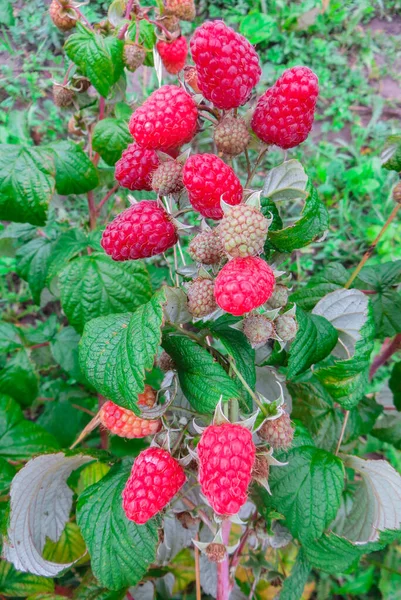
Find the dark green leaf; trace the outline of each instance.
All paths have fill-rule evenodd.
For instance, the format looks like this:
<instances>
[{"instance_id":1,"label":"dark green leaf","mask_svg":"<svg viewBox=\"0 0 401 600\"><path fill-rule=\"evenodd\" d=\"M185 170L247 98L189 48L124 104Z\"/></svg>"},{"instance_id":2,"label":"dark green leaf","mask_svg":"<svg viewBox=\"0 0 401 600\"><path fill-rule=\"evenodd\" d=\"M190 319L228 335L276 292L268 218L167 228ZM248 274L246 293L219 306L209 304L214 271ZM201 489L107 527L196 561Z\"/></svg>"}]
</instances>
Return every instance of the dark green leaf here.
<instances>
[{"instance_id":1,"label":"dark green leaf","mask_svg":"<svg viewBox=\"0 0 401 600\"><path fill-rule=\"evenodd\" d=\"M389 136L386 142L386 147L383 152L382 157L382 167L388 170L393 170L399 173L401 170L401 135L393 135Z\"/></svg>"},{"instance_id":2,"label":"dark green leaf","mask_svg":"<svg viewBox=\"0 0 401 600\"><path fill-rule=\"evenodd\" d=\"M10 488L11 482L13 478L16 473L15 467L10 464L4 459L0 457L0 496L6 494Z\"/></svg>"},{"instance_id":3,"label":"dark green leaf","mask_svg":"<svg viewBox=\"0 0 401 600\"><path fill-rule=\"evenodd\" d=\"M73 260L60 275L61 299L62 307L69 321L78 331L82 331L85 324L92 319L112 313L119 313L134 309L149 300L151 292L149 276L143 264L139 261L119 262L113 261L108 255L94 253Z\"/></svg>"},{"instance_id":4,"label":"dark green leaf","mask_svg":"<svg viewBox=\"0 0 401 600\"><path fill-rule=\"evenodd\" d=\"M310 192L305 201L305 205L300 218L292 225L284 229L277 231L273 231L269 230L268 238L275 248L281 252L291 252L296 249L304 247L321 237L328 228L329 224L329 219L327 209L319 199L315 188L311 187Z\"/></svg>"},{"instance_id":5,"label":"dark green leaf","mask_svg":"<svg viewBox=\"0 0 401 600\"><path fill-rule=\"evenodd\" d=\"M337 575L344 572L357 565L361 557L367 550L364 545L356 546L346 539L331 533L323 535L321 539L303 546L306 557L313 567L320 570Z\"/></svg>"},{"instance_id":6,"label":"dark green leaf","mask_svg":"<svg viewBox=\"0 0 401 600\"><path fill-rule=\"evenodd\" d=\"M307 285L290 296L290 301L295 303L305 310L310 310L316 305L318 301L329 293L338 289L344 287L349 278L349 273L345 267L339 263L333 263L326 268L321 274L311 277L308 281Z\"/></svg>"},{"instance_id":7,"label":"dark green leaf","mask_svg":"<svg viewBox=\"0 0 401 600\"><path fill-rule=\"evenodd\" d=\"M299 373L322 360L329 355L336 345L338 340L338 335L337 331L328 320L323 317L304 312L301 308L297 307L296 314L298 329L296 336L290 347L288 365L287 378L292 379Z\"/></svg>"},{"instance_id":8,"label":"dark green leaf","mask_svg":"<svg viewBox=\"0 0 401 600\"><path fill-rule=\"evenodd\" d=\"M65 50L67 55L81 70L89 79L101 96L107 97L113 84L117 82L123 71L124 67L122 58L123 42L115 37L105 37L87 29L78 23L76 33L71 34L65 44Z\"/></svg>"},{"instance_id":9,"label":"dark green leaf","mask_svg":"<svg viewBox=\"0 0 401 600\"><path fill-rule=\"evenodd\" d=\"M35 423L25 420L22 412L19 406L12 398L5 396L0 396L0 456L13 460L24 460L37 453L44 452L58 448L58 444L55 438Z\"/></svg>"},{"instance_id":10,"label":"dark green leaf","mask_svg":"<svg viewBox=\"0 0 401 600\"><path fill-rule=\"evenodd\" d=\"M52 254L53 242L46 237L37 237L21 247L17 252L16 256L17 260L17 274L28 282L35 304L39 304L42 290L45 289L49 262Z\"/></svg>"},{"instance_id":11,"label":"dark green leaf","mask_svg":"<svg viewBox=\"0 0 401 600\"><path fill-rule=\"evenodd\" d=\"M278 208L274 201L268 198L261 198L261 210L264 216L269 219L273 217L273 219L269 227L269 231L277 231L281 230L283 226L283 222L280 216ZM274 247L267 236L264 247L264 252L267 257L274 251Z\"/></svg>"},{"instance_id":12,"label":"dark green leaf","mask_svg":"<svg viewBox=\"0 0 401 600\"><path fill-rule=\"evenodd\" d=\"M67 140L55 142L48 147L54 152L55 159L56 175L56 189L58 193L62 195L77 194L83 194L94 189L99 183L99 178L96 168L82 148L72 141Z\"/></svg>"},{"instance_id":13,"label":"dark green leaf","mask_svg":"<svg viewBox=\"0 0 401 600\"><path fill-rule=\"evenodd\" d=\"M79 586L75 589L74 593L73 600L122 600L126 595L126 590L125 588L117 592L113 592L101 586L92 573L91 570L88 570L82 580Z\"/></svg>"},{"instance_id":14,"label":"dark green leaf","mask_svg":"<svg viewBox=\"0 0 401 600\"><path fill-rule=\"evenodd\" d=\"M302 446L290 450L286 457L288 466L272 468L269 480L272 496L271 502L276 509L286 517L286 523L292 534L303 543L307 544L320 537L334 518L340 505L342 491L344 486L344 471L342 463L339 458L323 450L308 446Z\"/></svg>"},{"instance_id":15,"label":"dark green leaf","mask_svg":"<svg viewBox=\"0 0 401 600\"><path fill-rule=\"evenodd\" d=\"M280 592L280 600L300 600L302 597L303 591L308 579L309 574L311 570L311 566L305 556L303 549L301 548L298 553L297 559L289 577L285 579L283 586Z\"/></svg>"},{"instance_id":16,"label":"dark green leaf","mask_svg":"<svg viewBox=\"0 0 401 600\"><path fill-rule=\"evenodd\" d=\"M7 322L1 321L0 324L0 352L5 354L15 349L20 347L22 344L20 337L19 328L12 324Z\"/></svg>"},{"instance_id":17,"label":"dark green leaf","mask_svg":"<svg viewBox=\"0 0 401 600\"><path fill-rule=\"evenodd\" d=\"M0 374L0 394L4 394L10 396L23 406L29 406L37 396L38 392L38 377L33 364L30 360L26 351L21 349L12 356L6 363Z\"/></svg>"},{"instance_id":18,"label":"dark green leaf","mask_svg":"<svg viewBox=\"0 0 401 600\"><path fill-rule=\"evenodd\" d=\"M55 171L53 158L49 151L36 147L26 147L2 144L0 148L0 219L25 223L26 222L36 225L44 225L46 221L48 205L54 191L55 183L54 179Z\"/></svg>"},{"instance_id":19,"label":"dark green leaf","mask_svg":"<svg viewBox=\"0 0 401 600\"><path fill-rule=\"evenodd\" d=\"M93 135L93 150L99 153L102 158L108 165L113 166L121 157L122 153L132 141L132 137L128 129L128 122L124 119L119 119L107 118L98 122L95 127Z\"/></svg>"},{"instance_id":20,"label":"dark green leaf","mask_svg":"<svg viewBox=\"0 0 401 600\"><path fill-rule=\"evenodd\" d=\"M240 398L240 392L234 380L230 378L221 365L215 361L209 352L187 337L176 335L164 335L162 346L172 358L177 368L179 380L183 393L194 408L200 413L213 413L220 399L224 402L232 398Z\"/></svg>"},{"instance_id":21,"label":"dark green leaf","mask_svg":"<svg viewBox=\"0 0 401 600\"><path fill-rule=\"evenodd\" d=\"M135 312L108 316L92 320L86 325L80 345L80 365L89 382L94 386L97 391L118 404L137 412L137 400L138 394L143 392L146 372L152 369L155 356L161 341L161 329L163 322L163 305L166 300L162 289L146 304L138 308Z\"/></svg>"},{"instance_id":22,"label":"dark green leaf","mask_svg":"<svg viewBox=\"0 0 401 600\"><path fill-rule=\"evenodd\" d=\"M376 423L371 433L373 436L382 441L393 445L396 449L401 450L401 414L398 413L394 414L383 414Z\"/></svg>"},{"instance_id":23,"label":"dark green leaf","mask_svg":"<svg viewBox=\"0 0 401 600\"><path fill-rule=\"evenodd\" d=\"M85 379L79 365L79 357L78 346L81 336L71 327L66 327L59 331L51 344L51 350L54 358L59 365L74 379L82 383L85 383Z\"/></svg>"},{"instance_id":24,"label":"dark green leaf","mask_svg":"<svg viewBox=\"0 0 401 600\"><path fill-rule=\"evenodd\" d=\"M130 472L130 466L119 465L111 469L108 474L97 483L87 488L79 498L77 510L77 521L86 542L91 558L91 566L94 574L101 585L113 590L119 590L124 587L136 585L142 578L155 558L158 541L157 525L153 520L144 525L139 526L126 518L122 507L121 496Z\"/></svg>"},{"instance_id":25,"label":"dark green leaf","mask_svg":"<svg viewBox=\"0 0 401 600\"><path fill-rule=\"evenodd\" d=\"M399 362L394 364L389 381L389 387L393 394L393 398L394 404L399 412L401 409L401 362Z\"/></svg>"},{"instance_id":26,"label":"dark green leaf","mask_svg":"<svg viewBox=\"0 0 401 600\"><path fill-rule=\"evenodd\" d=\"M47 283L49 284L51 280L63 270L68 262L74 257L87 248L88 244L88 238L82 230L78 229L72 229L63 233L62 233L54 244L51 251L51 255L48 261L47 276Z\"/></svg>"},{"instance_id":27,"label":"dark green leaf","mask_svg":"<svg viewBox=\"0 0 401 600\"><path fill-rule=\"evenodd\" d=\"M66 400L53 400L45 403L44 409L37 420L38 425L39 425L56 438L62 448L67 448L71 445L91 419L91 416L79 409L80 405L89 410L93 407L84 405L89 403L82 402L81 398L75 398L72 396Z\"/></svg>"}]
</instances>

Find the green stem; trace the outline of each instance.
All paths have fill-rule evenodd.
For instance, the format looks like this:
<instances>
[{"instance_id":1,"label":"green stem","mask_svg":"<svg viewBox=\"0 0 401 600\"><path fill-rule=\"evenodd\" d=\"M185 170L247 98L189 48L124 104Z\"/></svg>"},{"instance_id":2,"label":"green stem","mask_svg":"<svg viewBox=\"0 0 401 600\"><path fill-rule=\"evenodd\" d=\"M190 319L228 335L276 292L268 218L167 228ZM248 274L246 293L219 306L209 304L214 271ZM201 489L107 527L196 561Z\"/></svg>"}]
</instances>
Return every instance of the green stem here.
<instances>
[{"instance_id":1,"label":"green stem","mask_svg":"<svg viewBox=\"0 0 401 600\"><path fill-rule=\"evenodd\" d=\"M244 387L251 396L264 415L268 415L266 408L265 408L255 392L252 390L239 371L235 365L234 361L230 358L230 366L241 382Z\"/></svg>"}]
</instances>

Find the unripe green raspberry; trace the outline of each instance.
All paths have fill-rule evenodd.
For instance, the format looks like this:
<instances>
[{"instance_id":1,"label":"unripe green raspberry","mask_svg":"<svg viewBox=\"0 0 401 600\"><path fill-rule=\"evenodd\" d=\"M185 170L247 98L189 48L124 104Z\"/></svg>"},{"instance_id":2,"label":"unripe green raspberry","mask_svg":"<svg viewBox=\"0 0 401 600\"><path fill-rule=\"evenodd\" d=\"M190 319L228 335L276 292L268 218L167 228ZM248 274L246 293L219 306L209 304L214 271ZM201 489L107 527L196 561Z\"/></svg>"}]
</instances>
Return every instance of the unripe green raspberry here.
<instances>
[{"instance_id":1,"label":"unripe green raspberry","mask_svg":"<svg viewBox=\"0 0 401 600\"><path fill-rule=\"evenodd\" d=\"M123 60L125 65L129 71L133 72L137 69L143 64L146 57L146 50L141 46L137 44L133 43L125 43L123 51Z\"/></svg>"},{"instance_id":2,"label":"unripe green raspberry","mask_svg":"<svg viewBox=\"0 0 401 600\"><path fill-rule=\"evenodd\" d=\"M219 263L223 256L223 249L221 241L215 229L202 232L192 239L188 249L189 253L194 261L207 265Z\"/></svg>"},{"instance_id":3,"label":"unripe green raspberry","mask_svg":"<svg viewBox=\"0 0 401 600\"><path fill-rule=\"evenodd\" d=\"M265 420L258 432L258 436L269 444L273 449L286 449L291 446L294 434L294 430L291 424L290 417L285 411L281 416L276 419Z\"/></svg>"},{"instance_id":4,"label":"unripe green raspberry","mask_svg":"<svg viewBox=\"0 0 401 600\"><path fill-rule=\"evenodd\" d=\"M243 204L239 204L229 209L224 216L218 228L219 235L226 253L235 258L240 257L256 256L262 252L268 230L269 222L257 208Z\"/></svg>"},{"instance_id":5,"label":"unripe green raspberry","mask_svg":"<svg viewBox=\"0 0 401 600\"><path fill-rule=\"evenodd\" d=\"M259 346L265 343L273 336L275 329L272 321L268 319L265 315L258 314L254 314L247 317L243 320L243 332L249 341L253 346Z\"/></svg>"},{"instance_id":6,"label":"unripe green raspberry","mask_svg":"<svg viewBox=\"0 0 401 600\"><path fill-rule=\"evenodd\" d=\"M199 318L208 315L218 308L214 296L214 280L199 277L192 282L187 291L188 301L188 310L193 316Z\"/></svg>"},{"instance_id":7,"label":"unripe green raspberry","mask_svg":"<svg viewBox=\"0 0 401 600\"><path fill-rule=\"evenodd\" d=\"M278 316L274 323L277 335L284 341L290 341L294 339L296 335L298 328L297 322L293 316L287 314L283 314Z\"/></svg>"},{"instance_id":8,"label":"unripe green raspberry","mask_svg":"<svg viewBox=\"0 0 401 600\"><path fill-rule=\"evenodd\" d=\"M157 194L164 195L178 193L183 189L184 185L182 179L182 174L183 166L180 162L173 160L169 160L160 163L159 167L154 171L152 178L152 188Z\"/></svg>"},{"instance_id":9,"label":"unripe green raspberry","mask_svg":"<svg viewBox=\"0 0 401 600\"><path fill-rule=\"evenodd\" d=\"M274 291L272 295L266 304L269 309L272 309L281 308L287 305L289 292L287 287L283 285L277 284Z\"/></svg>"},{"instance_id":10,"label":"unripe green raspberry","mask_svg":"<svg viewBox=\"0 0 401 600\"><path fill-rule=\"evenodd\" d=\"M220 563L225 559L226 555L226 549L224 545L219 543L212 542L206 547L205 552L206 555L211 562Z\"/></svg>"},{"instance_id":11,"label":"unripe green raspberry","mask_svg":"<svg viewBox=\"0 0 401 600\"><path fill-rule=\"evenodd\" d=\"M55 83L53 85L53 95L54 103L59 107L64 108L70 106L72 103L75 95L74 91L67 86L61 84Z\"/></svg>"},{"instance_id":12,"label":"unripe green raspberry","mask_svg":"<svg viewBox=\"0 0 401 600\"><path fill-rule=\"evenodd\" d=\"M214 140L218 151L231 156L235 156L243 152L247 146L250 140L250 135L245 120L241 118L236 118L231 116L227 116L216 126L214 133Z\"/></svg>"}]
</instances>

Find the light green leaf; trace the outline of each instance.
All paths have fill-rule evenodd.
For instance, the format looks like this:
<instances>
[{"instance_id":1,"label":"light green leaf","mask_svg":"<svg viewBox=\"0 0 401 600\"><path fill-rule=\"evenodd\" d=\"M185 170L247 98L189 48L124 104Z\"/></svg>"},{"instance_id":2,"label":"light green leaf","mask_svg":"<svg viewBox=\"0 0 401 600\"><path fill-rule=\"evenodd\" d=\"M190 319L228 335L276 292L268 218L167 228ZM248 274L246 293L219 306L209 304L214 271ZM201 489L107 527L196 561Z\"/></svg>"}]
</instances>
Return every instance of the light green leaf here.
<instances>
[{"instance_id":1,"label":"light green leaf","mask_svg":"<svg viewBox=\"0 0 401 600\"><path fill-rule=\"evenodd\" d=\"M33 364L29 358L27 353L23 348L17 352L8 360L3 368L0 372L0 394L4 394L12 397L20 404L25 407L30 406L38 394L38 386L39 380Z\"/></svg>"},{"instance_id":2,"label":"light green leaf","mask_svg":"<svg viewBox=\"0 0 401 600\"><path fill-rule=\"evenodd\" d=\"M53 278L60 273L71 259L86 249L89 243L87 237L83 231L79 229L72 229L63 233L58 237L51 250L51 254L48 260L46 283L49 284Z\"/></svg>"},{"instance_id":3,"label":"light green leaf","mask_svg":"<svg viewBox=\"0 0 401 600\"><path fill-rule=\"evenodd\" d=\"M108 165L113 166L121 157L122 153L133 140L128 128L128 122L124 119L107 118L98 122L94 128L93 139L93 147L94 151L98 152L102 158Z\"/></svg>"},{"instance_id":4,"label":"light green leaf","mask_svg":"<svg viewBox=\"0 0 401 600\"><path fill-rule=\"evenodd\" d=\"M284 229L276 231L269 230L268 235L268 239L275 248L281 252L289 252L306 246L322 236L329 227L329 216L326 207L319 199L315 188L309 186L309 194L305 200L305 204L301 216L295 223Z\"/></svg>"},{"instance_id":5,"label":"light green leaf","mask_svg":"<svg viewBox=\"0 0 401 600\"><path fill-rule=\"evenodd\" d=\"M263 189L263 196L277 202L288 200L293 200L299 198L306 198L308 195L307 186L308 178L300 162L293 158L270 170L266 178Z\"/></svg>"},{"instance_id":6,"label":"light green leaf","mask_svg":"<svg viewBox=\"0 0 401 600\"><path fill-rule=\"evenodd\" d=\"M323 450L309 446L302 446L290 450L286 457L288 466L272 469L269 478L269 483L272 494L271 502L276 509L286 517L286 524L293 535L299 539L302 543L307 544L320 537L334 518L340 505L342 491L344 486L344 472L342 464L339 458Z\"/></svg>"},{"instance_id":7,"label":"light green leaf","mask_svg":"<svg viewBox=\"0 0 401 600\"><path fill-rule=\"evenodd\" d=\"M42 290L45 289L49 262L52 254L53 242L46 237L36 237L18 249L16 256L17 260L17 274L28 282L35 304L39 304Z\"/></svg>"},{"instance_id":8,"label":"light green leaf","mask_svg":"<svg viewBox=\"0 0 401 600\"><path fill-rule=\"evenodd\" d=\"M140 307L133 313L128 313L97 318L91 321L86 325L80 345L80 365L89 382L95 387L98 392L122 406L137 412L137 400L138 394L143 392L146 372L152 369L155 356L161 341L161 329L163 322L163 305L165 301L165 296L162 289L146 304Z\"/></svg>"},{"instance_id":9,"label":"light green leaf","mask_svg":"<svg viewBox=\"0 0 401 600\"><path fill-rule=\"evenodd\" d=\"M263 13L252 11L244 17L243 17L240 23L240 32L249 40L251 44L257 44L263 41L268 40L272 37L272 35L277 29L277 23L275 19Z\"/></svg>"},{"instance_id":10,"label":"light green leaf","mask_svg":"<svg viewBox=\"0 0 401 600\"><path fill-rule=\"evenodd\" d=\"M305 556L303 549L301 548L298 553L295 564L291 571L290 576L286 578L280 592L280 600L301 600L304 588L307 582L309 574L311 570L311 566Z\"/></svg>"},{"instance_id":11,"label":"light green leaf","mask_svg":"<svg viewBox=\"0 0 401 600\"><path fill-rule=\"evenodd\" d=\"M8 0L3 0L3 1L0 6L0 24L2 24L8 27L12 26L15 24L15 20L13 12L13 7L10 1Z\"/></svg>"},{"instance_id":12,"label":"light green leaf","mask_svg":"<svg viewBox=\"0 0 401 600\"><path fill-rule=\"evenodd\" d=\"M296 336L290 347L288 365L287 378L292 379L296 375L322 360L329 355L337 343L338 335L335 329L328 320L323 317L304 312L301 308L297 307L296 314L298 329Z\"/></svg>"},{"instance_id":13,"label":"light green leaf","mask_svg":"<svg viewBox=\"0 0 401 600\"><path fill-rule=\"evenodd\" d=\"M290 301L295 303L305 310L311 310L317 303L323 297L339 288L344 287L349 278L349 272L341 263L333 263L328 266L318 275L312 276L308 281L307 285L294 293L290 297Z\"/></svg>"},{"instance_id":14,"label":"light green leaf","mask_svg":"<svg viewBox=\"0 0 401 600\"><path fill-rule=\"evenodd\" d=\"M401 450L401 414L395 413L397 414L384 414L379 418L371 432L373 436L382 441L392 445L399 450Z\"/></svg>"},{"instance_id":15,"label":"light green leaf","mask_svg":"<svg viewBox=\"0 0 401 600\"><path fill-rule=\"evenodd\" d=\"M14 568L12 564L3 560L0 560L0 590L5 596L18 597L23 597L40 592L52 592L54 589L54 582L51 580L44 577L40 577L18 571Z\"/></svg>"},{"instance_id":16,"label":"light green leaf","mask_svg":"<svg viewBox=\"0 0 401 600\"><path fill-rule=\"evenodd\" d=\"M231 325L239 320L231 315L225 315L217 320L206 323L205 326L212 332L213 336L219 339L223 345L229 356L233 358L238 369L251 389L255 389L256 381L255 356L255 352L248 341L245 335L240 331L232 328ZM251 412L253 406L252 398L245 389L242 395L247 398L246 409ZM242 384L238 381L236 376L233 377L237 380L239 389L242 389Z\"/></svg>"},{"instance_id":17,"label":"light green leaf","mask_svg":"<svg viewBox=\"0 0 401 600\"><path fill-rule=\"evenodd\" d=\"M20 336L19 328L12 324L7 322L1 321L0 324L0 352L5 354L22 346Z\"/></svg>"},{"instance_id":18,"label":"light green leaf","mask_svg":"<svg viewBox=\"0 0 401 600\"><path fill-rule=\"evenodd\" d=\"M121 496L130 472L130 465L119 465L112 468L108 474L97 483L85 490L79 497L77 509L77 521L86 542L91 558L91 564L93 572L101 585L113 590L119 590L124 587L135 585L141 580L151 563L155 560L158 541L157 525L153 520L140 527L126 518L122 507Z\"/></svg>"},{"instance_id":19,"label":"light green leaf","mask_svg":"<svg viewBox=\"0 0 401 600\"><path fill-rule=\"evenodd\" d=\"M134 309L148 300L151 295L149 276L143 264L138 261L116 262L104 254L93 253L73 260L60 275L61 301L62 307L69 321L78 331L82 331L85 324L92 319L112 313L119 313Z\"/></svg>"},{"instance_id":20,"label":"light green leaf","mask_svg":"<svg viewBox=\"0 0 401 600\"><path fill-rule=\"evenodd\" d=\"M54 152L56 172L56 189L58 193L62 195L77 194L83 194L96 188L99 183L99 178L96 168L82 148L70 140L53 142L48 148Z\"/></svg>"},{"instance_id":21,"label":"light green leaf","mask_svg":"<svg viewBox=\"0 0 401 600\"><path fill-rule=\"evenodd\" d=\"M43 148L1 144L0 149L0 219L37 225L44 225L46 221L48 205L54 191L55 183L54 179L55 171L53 156Z\"/></svg>"},{"instance_id":22,"label":"light green leaf","mask_svg":"<svg viewBox=\"0 0 401 600\"><path fill-rule=\"evenodd\" d=\"M43 551L43 557L49 561L61 564L74 563L84 556L86 551L86 546L79 528L75 522L67 522L65 527L59 539L55 542L48 538Z\"/></svg>"},{"instance_id":23,"label":"light green leaf","mask_svg":"<svg viewBox=\"0 0 401 600\"><path fill-rule=\"evenodd\" d=\"M393 170L399 173L401 170L401 135L392 135L387 138L386 145L381 157L382 167L388 170Z\"/></svg>"},{"instance_id":24,"label":"light green leaf","mask_svg":"<svg viewBox=\"0 0 401 600\"><path fill-rule=\"evenodd\" d=\"M122 58L123 46L123 42L115 37L106 37L89 30L77 23L76 32L71 35L67 40L64 47L67 55L81 70L89 79L101 96L107 97L113 84L117 82L123 71L124 67Z\"/></svg>"},{"instance_id":25,"label":"light green leaf","mask_svg":"<svg viewBox=\"0 0 401 600\"><path fill-rule=\"evenodd\" d=\"M187 337L176 335L164 335L162 346L172 358L177 368L178 376L183 393L193 407L200 413L213 413L220 399L225 402L232 398L239 398L241 394L235 381L231 379L220 364L215 361L209 352Z\"/></svg>"},{"instance_id":26,"label":"light green leaf","mask_svg":"<svg viewBox=\"0 0 401 600\"><path fill-rule=\"evenodd\" d=\"M55 438L35 423L24 418L21 408L12 398L2 395L0 397L0 456L13 460L24 460L37 453L44 452L58 448L58 444Z\"/></svg>"},{"instance_id":27,"label":"light green leaf","mask_svg":"<svg viewBox=\"0 0 401 600\"><path fill-rule=\"evenodd\" d=\"M382 600L400 600L401 596L400 584L401 578L399 571L399 566L401 558L400 553L400 546L390 546L383 560L383 565L380 571L380 580L378 585L381 595Z\"/></svg>"},{"instance_id":28,"label":"light green leaf","mask_svg":"<svg viewBox=\"0 0 401 600\"><path fill-rule=\"evenodd\" d=\"M84 467L82 470L81 469L76 491L78 495L82 494L88 487L97 483L110 471L110 466L101 462L95 461Z\"/></svg>"}]
</instances>

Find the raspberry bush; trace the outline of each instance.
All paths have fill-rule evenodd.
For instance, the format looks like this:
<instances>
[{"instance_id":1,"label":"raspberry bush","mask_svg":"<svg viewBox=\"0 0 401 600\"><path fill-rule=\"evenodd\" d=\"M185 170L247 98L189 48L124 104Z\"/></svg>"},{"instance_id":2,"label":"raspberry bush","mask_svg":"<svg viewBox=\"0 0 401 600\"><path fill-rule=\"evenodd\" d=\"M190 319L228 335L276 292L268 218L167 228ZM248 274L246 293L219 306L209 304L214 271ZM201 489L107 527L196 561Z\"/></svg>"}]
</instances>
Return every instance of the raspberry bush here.
<instances>
[{"instance_id":1,"label":"raspberry bush","mask_svg":"<svg viewBox=\"0 0 401 600\"><path fill-rule=\"evenodd\" d=\"M151 7L132 0L114 0L106 17L97 23L87 21L76 2L52 0L48 11L55 27L65 33L65 78L53 85L54 105L67 116L69 136L37 145L1 144L0 215L6 224L0 240L16 258L16 275L27 284L19 301L29 318L18 321L11 306L0 325L3 356L0 380L0 508L3 536L0 582L18 580L3 595L33 599L135 598L260 598L301 599L305 587L314 577L323 588L329 577L349 572L373 552L379 554L401 534L401 476L397 473L400 423L393 411L400 410L400 362L393 363L385 383L376 373L401 348L400 262L366 265L400 207L400 183L394 188L394 208L375 241L352 269L334 261L322 273L308 273L306 285L300 286L296 274L303 250L313 257L324 240L330 240L329 212L300 162L287 152L307 140L319 105L318 75L305 65L285 69L277 81L265 81L257 50L244 36L220 20L201 21L192 0L167 0ZM391 139L382 163L385 169L401 172L401 147L398 137ZM37 310L35 319L25 307L29 293Z\"/></svg>"}]
</instances>

